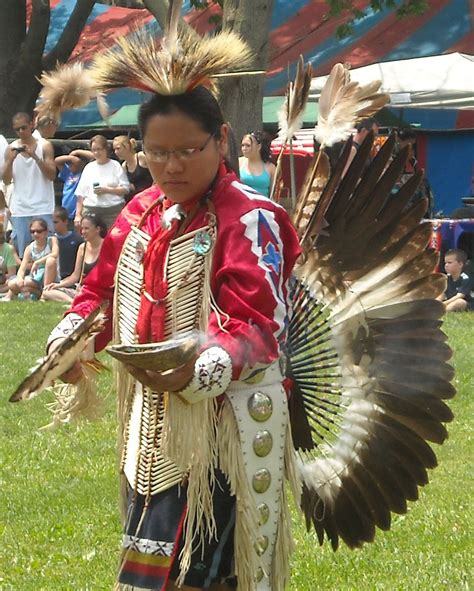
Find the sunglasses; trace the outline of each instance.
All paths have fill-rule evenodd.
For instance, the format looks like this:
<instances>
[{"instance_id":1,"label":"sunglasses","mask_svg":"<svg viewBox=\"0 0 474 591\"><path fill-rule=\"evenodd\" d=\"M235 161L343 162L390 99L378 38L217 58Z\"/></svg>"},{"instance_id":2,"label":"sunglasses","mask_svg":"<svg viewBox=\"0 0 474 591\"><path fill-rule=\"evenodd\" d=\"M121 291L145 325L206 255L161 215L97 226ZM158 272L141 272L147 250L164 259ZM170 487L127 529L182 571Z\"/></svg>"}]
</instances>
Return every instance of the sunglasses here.
<instances>
[{"instance_id":1,"label":"sunglasses","mask_svg":"<svg viewBox=\"0 0 474 591\"><path fill-rule=\"evenodd\" d=\"M46 229L37 230L33 229L29 231L31 232L29 233L34 234L40 234L46 231Z\"/></svg>"}]
</instances>

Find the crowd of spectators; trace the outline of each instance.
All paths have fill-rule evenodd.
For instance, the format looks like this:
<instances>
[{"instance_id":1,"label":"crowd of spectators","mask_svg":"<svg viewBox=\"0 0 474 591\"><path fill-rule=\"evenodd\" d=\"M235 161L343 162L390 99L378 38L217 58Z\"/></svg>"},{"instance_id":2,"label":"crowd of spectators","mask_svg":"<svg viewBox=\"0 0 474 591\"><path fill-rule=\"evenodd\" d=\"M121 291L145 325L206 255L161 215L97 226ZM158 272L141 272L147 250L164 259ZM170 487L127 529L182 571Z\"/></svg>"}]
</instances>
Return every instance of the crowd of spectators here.
<instances>
[{"instance_id":1,"label":"crowd of spectators","mask_svg":"<svg viewBox=\"0 0 474 591\"><path fill-rule=\"evenodd\" d=\"M10 143L0 134L0 195L0 302L16 299L44 300L70 302L97 261L105 234L123 207L134 195L150 186L153 182L147 166L145 153L137 150L136 141L125 135L115 137L111 146L103 135L95 135L89 142L89 149L55 150L49 138L53 137L57 129L57 122L47 117L40 118L35 125L28 113L17 113L12 120L12 126L18 138ZM466 253L458 248L445 253L445 269L447 276L447 290L440 299L444 301L447 311L474 310L474 280L465 273ZM242 141L241 169L248 170L249 181L266 173L265 186L269 191L274 166L262 151L268 148L259 133L245 135ZM408 143L411 151L401 183L418 168L413 148L416 137L408 132L399 136L399 148ZM360 123L354 141L354 155L359 145L370 130L378 131L376 120L368 119ZM62 182L61 202L55 204L54 182ZM415 198L425 197L429 187L424 186L422 193Z\"/></svg>"},{"instance_id":2,"label":"crowd of spectators","mask_svg":"<svg viewBox=\"0 0 474 591\"><path fill-rule=\"evenodd\" d=\"M134 195L153 184L144 153L137 151L135 141L122 135L114 139L113 150L104 136L96 134L89 142L88 149L76 149L66 152L50 141L57 129L57 122L48 117L42 117L35 122L29 114L21 112L13 116L12 127L17 137L10 143L0 134L0 302L20 299L70 302L81 285L84 278L96 263L107 229L111 227L122 208ZM58 181L63 185L58 198L55 194L55 185Z\"/></svg>"}]
</instances>

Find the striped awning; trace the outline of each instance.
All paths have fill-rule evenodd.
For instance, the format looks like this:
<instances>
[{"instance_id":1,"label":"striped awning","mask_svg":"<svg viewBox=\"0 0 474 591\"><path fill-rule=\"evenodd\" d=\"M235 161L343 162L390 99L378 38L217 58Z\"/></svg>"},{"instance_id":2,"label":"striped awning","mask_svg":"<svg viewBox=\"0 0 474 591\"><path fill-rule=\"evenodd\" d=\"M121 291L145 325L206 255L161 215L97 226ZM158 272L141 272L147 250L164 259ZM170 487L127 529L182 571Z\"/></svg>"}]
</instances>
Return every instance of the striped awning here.
<instances>
[{"instance_id":1,"label":"striped awning","mask_svg":"<svg viewBox=\"0 0 474 591\"><path fill-rule=\"evenodd\" d=\"M336 38L336 28L344 22L344 17L328 18L329 7L325 0L275 0L272 18L270 38L270 59L265 90L267 96L284 94L288 79L294 76L298 57L301 53L307 62L311 62L317 76L327 74L335 62L349 63L353 68L379 62L442 54L456 51L469 54L473 53L474 41L473 22L474 16L471 0L430 0L427 10L422 15L399 19L390 9L379 12L368 11L367 15L355 24L353 36L340 40ZM127 35L132 26L146 27L152 34L161 35L159 27L147 10L132 10L111 6L96 4L82 33L71 59L88 61L97 53L114 44L118 36ZM62 32L75 5L75 0L50 0L52 11L46 51L53 47ZM183 12L188 23L202 33L214 29L209 20L219 9L216 3L201 12L191 8L189 0L184 3ZM142 98L138 92L121 92L120 98L111 99L112 108L140 102ZM99 119L96 113L85 111L83 115L84 123ZM369 5L368 0L356 0L356 5L363 9Z\"/></svg>"}]
</instances>

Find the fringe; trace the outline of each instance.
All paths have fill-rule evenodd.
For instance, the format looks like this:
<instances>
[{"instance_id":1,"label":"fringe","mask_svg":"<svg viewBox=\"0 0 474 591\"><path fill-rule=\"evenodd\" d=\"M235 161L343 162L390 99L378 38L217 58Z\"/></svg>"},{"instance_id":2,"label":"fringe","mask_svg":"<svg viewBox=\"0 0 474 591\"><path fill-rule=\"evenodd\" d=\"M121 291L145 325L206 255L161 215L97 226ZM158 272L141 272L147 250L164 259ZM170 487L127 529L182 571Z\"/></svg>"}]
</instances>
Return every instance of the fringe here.
<instances>
[{"instance_id":1,"label":"fringe","mask_svg":"<svg viewBox=\"0 0 474 591\"><path fill-rule=\"evenodd\" d=\"M294 549L294 545L291 530L291 519L286 497L285 486L282 485L279 502L280 506L280 510L275 543L272 559L271 586L272 591L284 591L290 577L290 558Z\"/></svg>"},{"instance_id":2,"label":"fringe","mask_svg":"<svg viewBox=\"0 0 474 591\"><path fill-rule=\"evenodd\" d=\"M51 388L55 397L55 401L46 406L53 413L53 419L51 423L40 428L40 430L54 430L63 424L70 423L82 419L94 420L100 417L103 411L103 402L99 397L97 393L97 383L96 376L104 367L102 364L95 360L82 363L83 376L77 384L61 383L56 385Z\"/></svg>"},{"instance_id":3,"label":"fringe","mask_svg":"<svg viewBox=\"0 0 474 591\"><path fill-rule=\"evenodd\" d=\"M122 466L124 450L128 436L127 427L131 410L132 394L134 386L134 378L123 367L119 361L113 359L113 375L117 398L117 417L118 421L117 440L117 455L118 465ZM125 475L119 470L119 503L122 526L125 526L127 514L127 480ZM115 344L120 342L120 335L118 321L119 317L118 306L118 289L115 288L113 304L113 335L112 342ZM120 263L120 259L117 268L118 270ZM117 275L115 279L117 282Z\"/></svg>"},{"instance_id":4,"label":"fringe","mask_svg":"<svg viewBox=\"0 0 474 591\"><path fill-rule=\"evenodd\" d=\"M292 438L291 427L290 420L287 424L285 440L284 468L285 472L285 476L289 483L290 489L295 502L300 509L300 505L302 492L302 483L298 466L298 461Z\"/></svg>"},{"instance_id":5,"label":"fringe","mask_svg":"<svg viewBox=\"0 0 474 591\"><path fill-rule=\"evenodd\" d=\"M291 517L289 512L288 503L285 486L282 486L279 503L280 503L280 512L277 533L272 561L272 591L284 591L285 587L289 581L290 575L290 557L294 549L294 544L291 532ZM298 476L296 456L292 440L290 423L288 420L285 441L285 451L284 462L285 476L289 483L289 487L296 502L299 508L302 489L301 482Z\"/></svg>"},{"instance_id":6,"label":"fringe","mask_svg":"<svg viewBox=\"0 0 474 591\"><path fill-rule=\"evenodd\" d=\"M177 581L178 586L182 584L190 565L193 542L198 537L203 544L206 538L211 539L217 534L213 511L213 493L215 480L214 473L217 462L217 427L219 416L216 398L208 399L191 405L184 402L176 395L170 394L168 398L168 404L163 427L163 453L176 464L179 470L188 473L187 500L187 513L183 527L184 546L180 556L180 575Z\"/></svg>"},{"instance_id":7,"label":"fringe","mask_svg":"<svg viewBox=\"0 0 474 591\"><path fill-rule=\"evenodd\" d=\"M222 406L219 428L219 461L221 470L226 474L230 485L231 493L236 496L236 521L234 543L234 552L235 568L238 581L239 589L250 591L254 590L258 568L262 566L259 558L255 550L259 529L259 516L251 489L247 478L242 451L238 443L240 439L239 431L231 403L226 399Z\"/></svg>"}]
</instances>

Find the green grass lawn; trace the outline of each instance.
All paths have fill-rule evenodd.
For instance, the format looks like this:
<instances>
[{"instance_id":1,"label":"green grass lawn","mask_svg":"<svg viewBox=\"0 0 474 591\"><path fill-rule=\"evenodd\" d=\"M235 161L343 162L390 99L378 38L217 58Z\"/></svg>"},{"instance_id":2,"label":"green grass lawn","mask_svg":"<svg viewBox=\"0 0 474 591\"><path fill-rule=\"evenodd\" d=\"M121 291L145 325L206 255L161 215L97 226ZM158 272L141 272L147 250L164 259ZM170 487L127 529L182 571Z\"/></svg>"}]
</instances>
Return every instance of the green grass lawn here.
<instances>
[{"instance_id":1,"label":"green grass lawn","mask_svg":"<svg viewBox=\"0 0 474 591\"><path fill-rule=\"evenodd\" d=\"M69 425L56 432L39 432L38 428L50 421L45 405L51 396L43 395L28 403L9 404L8 398L27 370L42 353L47 335L63 312L61 305L45 303L0 303L0 325L4 328L0 349L1 370L0 379L0 589L17 591L106 590L113 586L120 542L115 445L115 403L108 374L102 378L101 390L106 402L106 416L98 422ZM457 590L474 588L473 564L473 537L470 529L473 523L472 424L474 393L474 314L460 314L448 317L445 327L455 354L457 397L450 403L455 415L446 444L437 450L440 465L431 475L431 484L420 492L420 501L411 504L407 516L394 516L392 531L378 534L376 543L354 552L342 548L335 554L327 547L319 548L315 535L306 533L301 520L295 515L296 551L292 560L292 591L335 590Z\"/></svg>"}]
</instances>

